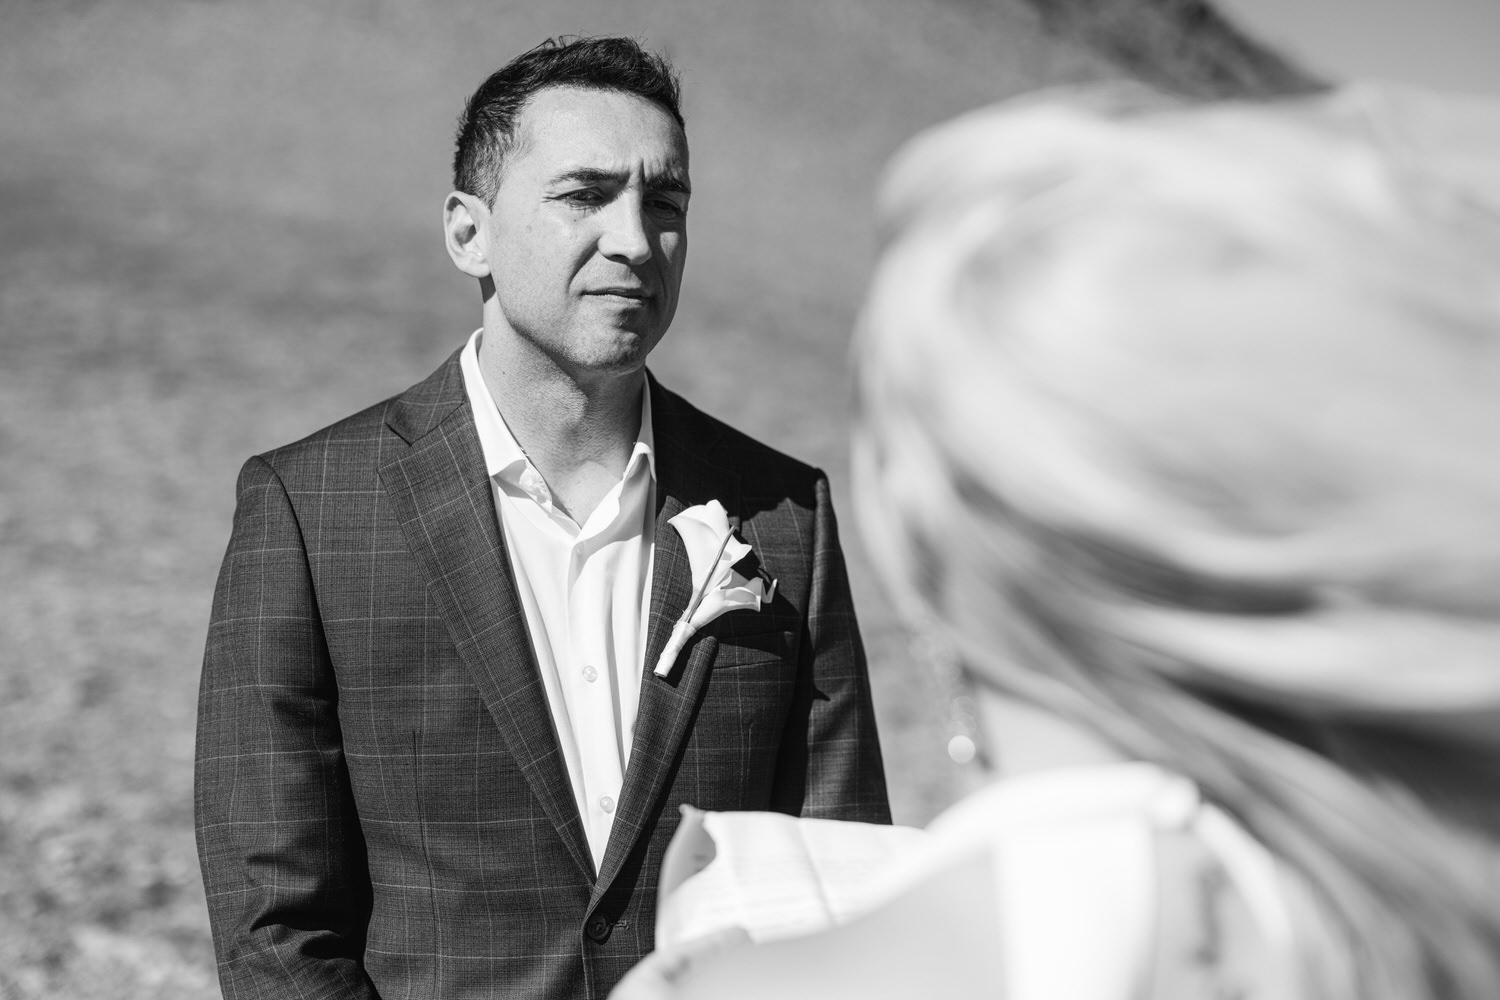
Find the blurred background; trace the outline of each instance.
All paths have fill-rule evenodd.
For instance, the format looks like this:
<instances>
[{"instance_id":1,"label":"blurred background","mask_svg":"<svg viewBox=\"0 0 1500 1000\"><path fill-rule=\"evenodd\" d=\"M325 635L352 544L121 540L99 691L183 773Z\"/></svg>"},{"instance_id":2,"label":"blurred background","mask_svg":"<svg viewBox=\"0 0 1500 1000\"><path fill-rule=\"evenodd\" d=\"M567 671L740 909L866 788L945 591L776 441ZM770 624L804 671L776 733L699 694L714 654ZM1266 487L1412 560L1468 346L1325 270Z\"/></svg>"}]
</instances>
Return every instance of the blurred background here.
<instances>
[{"instance_id":1,"label":"blurred background","mask_svg":"<svg viewBox=\"0 0 1500 1000\"><path fill-rule=\"evenodd\" d=\"M871 662L897 822L922 825L972 781L945 757L944 703L917 668L854 531L847 477L848 337L874 250L870 203L879 167L906 136L957 112L1044 85L1131 75L1189 96L1260 95L1313 89L1317 78L1250 39L1205 4L1183 0L650 0L526 3L263 0L0 0L0 998L198 998L218 996L192 833L191 780L197 678L214 578L228 535L235 471L247 456L296 438L422 379L479 323L477 289L450 265L439 243L439 207L448 187L452 127L466 95L495 67L549 35L626 33L671 56L683 74L695 189L690 259L681 308L652 368L698 405L831 472Z\"/></svg>"}]
</instances>

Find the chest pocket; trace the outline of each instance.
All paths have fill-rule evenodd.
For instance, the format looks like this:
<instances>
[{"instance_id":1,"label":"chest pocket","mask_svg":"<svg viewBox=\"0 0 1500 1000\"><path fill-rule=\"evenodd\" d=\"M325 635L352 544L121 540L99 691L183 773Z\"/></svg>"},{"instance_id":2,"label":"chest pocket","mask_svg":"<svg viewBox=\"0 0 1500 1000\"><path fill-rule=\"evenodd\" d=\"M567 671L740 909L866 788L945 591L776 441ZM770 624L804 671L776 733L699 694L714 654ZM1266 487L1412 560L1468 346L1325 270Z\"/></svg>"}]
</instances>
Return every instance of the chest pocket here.
<instances>
[{"instance_id":1,"label":"chest pocket","mask_svg":"<svg viewBox=\"0 0 1500 1000\"><path fill-rule=\"evenodd\" d=\"M794 631L776 628L742 632L738 628L719 632L695 726L699 730L718 734L719 738L732 742L743 739L769 743L779 739L783 723L790 710L797 680L796 635Z\"/></svg>"},{"instance_id":2,"label":"chest pocket","mask_svg":"<svg viewBox=\"0 0 1500 1000\"><path fill-rule=\"evenodd\" d=\"M725 629L717 635L718 642L712 669L733 669L769 663L783 665L790 676L795 670L796 643L794 630L778 628L774 626L770 628L739 628Z\"/></svg>"}]
</instances>

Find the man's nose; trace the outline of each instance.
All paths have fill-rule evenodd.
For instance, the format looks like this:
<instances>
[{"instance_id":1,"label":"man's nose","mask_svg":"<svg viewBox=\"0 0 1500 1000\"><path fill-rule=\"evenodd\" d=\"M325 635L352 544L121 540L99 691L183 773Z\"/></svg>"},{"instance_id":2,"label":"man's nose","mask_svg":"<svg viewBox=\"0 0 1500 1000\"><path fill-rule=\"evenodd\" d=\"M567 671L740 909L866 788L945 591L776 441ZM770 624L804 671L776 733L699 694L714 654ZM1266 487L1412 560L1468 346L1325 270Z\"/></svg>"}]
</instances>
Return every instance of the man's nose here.
<instances>
[{"instance_id":1,"label":"man's nose","mask_svg":"<svg viewBox=\"0 0 1500 1000\"><path fill-rule=\"evenodd\" d=\"M644 213L644 206L629 198L620 198L603 213L604 228L599 241L599 250L606 257L633 265L643 264L652 257L651 234Z\"/></svg>"}]
</instances>

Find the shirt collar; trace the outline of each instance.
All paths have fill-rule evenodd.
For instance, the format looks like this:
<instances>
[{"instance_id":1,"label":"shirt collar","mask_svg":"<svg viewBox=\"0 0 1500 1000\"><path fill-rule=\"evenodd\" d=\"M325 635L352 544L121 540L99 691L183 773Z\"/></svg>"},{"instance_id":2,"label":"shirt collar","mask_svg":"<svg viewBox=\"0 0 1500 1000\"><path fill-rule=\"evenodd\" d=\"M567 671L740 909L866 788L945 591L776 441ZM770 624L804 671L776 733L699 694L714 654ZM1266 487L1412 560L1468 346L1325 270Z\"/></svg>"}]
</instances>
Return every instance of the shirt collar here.
<instances>
[{"instance_id":1,"label":"shirt collar","mask_svg":"<svg viewBox=\"0 0 1500 1000\"><path fill-rule=\"evenodd\" d=\"M514 485L521 485L521 478L531 463L505 423L482 375L478 359L478 348L482 333L482 327L472 334L461 353L461 370L485 460L487 476L492 479L499 478ZM640 429L622 478L629 481L644 461L653 481L656 477L653 424L650 385L647 379L642 394Z\"/></svg>"}]
</instances>

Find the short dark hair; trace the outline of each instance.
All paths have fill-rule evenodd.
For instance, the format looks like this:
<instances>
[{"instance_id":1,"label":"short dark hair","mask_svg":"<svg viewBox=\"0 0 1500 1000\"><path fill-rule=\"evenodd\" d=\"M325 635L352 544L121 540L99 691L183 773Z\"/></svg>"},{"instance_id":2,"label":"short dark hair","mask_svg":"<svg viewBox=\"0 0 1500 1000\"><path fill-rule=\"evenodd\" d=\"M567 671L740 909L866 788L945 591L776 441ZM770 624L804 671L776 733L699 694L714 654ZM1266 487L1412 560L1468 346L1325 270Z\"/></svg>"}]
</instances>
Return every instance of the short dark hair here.
<instances>
[{"instance_id":1,"label":"short dark hair","mask_svg":"<svg viewBox=\"0 0 1500 1000\"><path fill-rule=\"evenodd\" d=\"M519 56L491 75L469 98L459 122L454 159L454 188L492 205L499 185L502 157L514 150L518 117L537 92L549 87L566 86L631 93L651 101L670 113L679 126L684 128L677 74L665 58L646 51L634 39L623 37L551 38Z\"/></svg>"}]
</instances>

